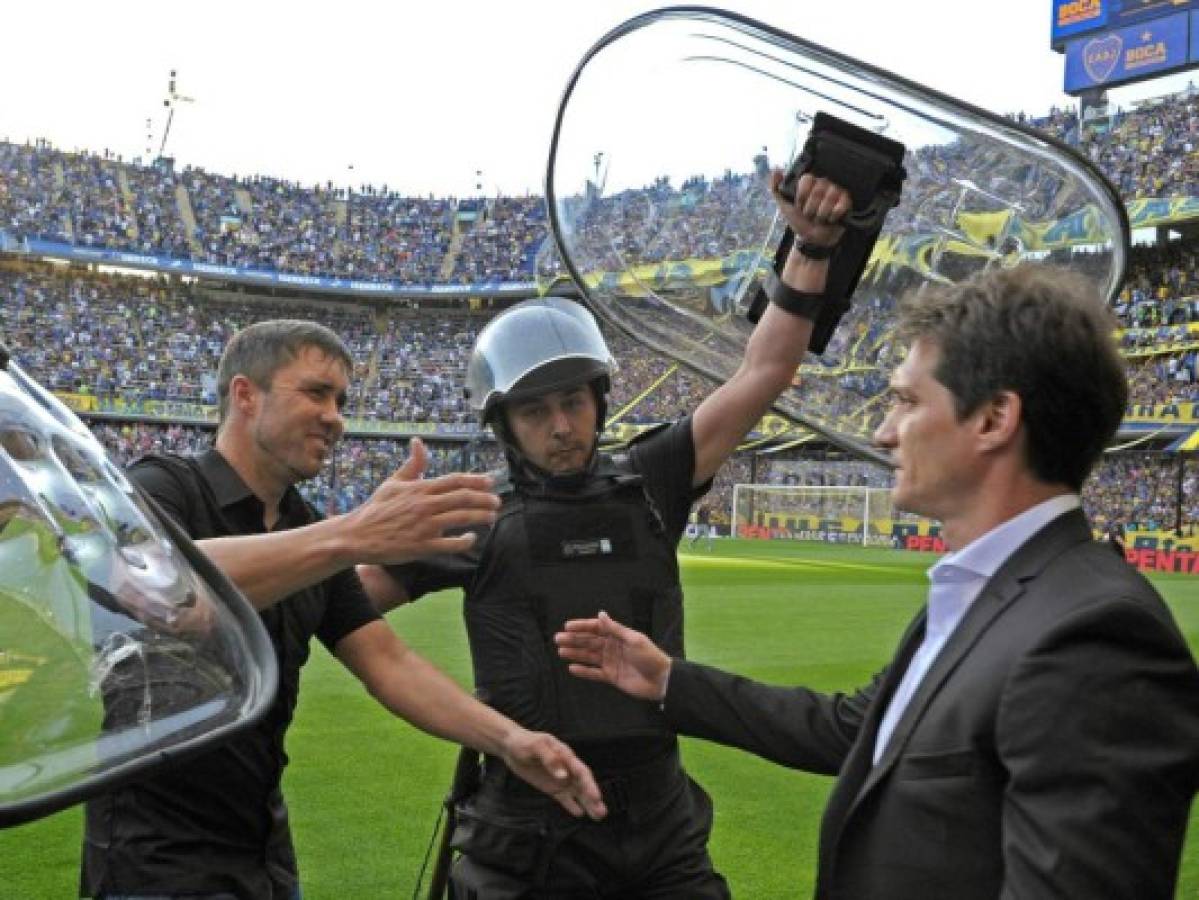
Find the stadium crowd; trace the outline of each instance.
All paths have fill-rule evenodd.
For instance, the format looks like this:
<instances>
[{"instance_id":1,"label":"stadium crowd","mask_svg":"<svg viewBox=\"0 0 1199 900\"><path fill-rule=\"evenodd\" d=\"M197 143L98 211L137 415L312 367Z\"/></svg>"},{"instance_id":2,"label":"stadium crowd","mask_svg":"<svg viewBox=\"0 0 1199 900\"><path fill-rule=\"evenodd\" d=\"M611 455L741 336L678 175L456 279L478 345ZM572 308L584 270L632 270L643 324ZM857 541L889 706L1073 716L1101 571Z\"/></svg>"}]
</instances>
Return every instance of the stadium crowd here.
<instances>
[{"instance_id":1,"label":"stadium crowd","mask_svg":"<svg viewBox=\"0 0 1199 900\"><path fill-rule=\"evenodd\" d=\"M268 176L228 177L189 167L177 173L171 165L126 162L110 153L62 152L44 141L22 144L0 141L0 228L16 239L28 237L72 245L158 255L196 262L307 275L396 282L415 285L526 281L532 278L536 254L546 239L544 205L538 197L473 199L406 197L385 187L338 188L331 183L310 188ZM455 236L461 232L462 253L450 252Z\"/></svg>"},{"instance_id":2,"label":"stadium crowd","mask_svg":"<svg viewBox=\"0 0 1199 900\"><path fill-rule=\"evenodd\" d=\"M1083 503L1097 528L1106 531L1115 526L1127 531L1175 529L1181 520L1185 537L1194 537L1194 525L1199 522L1199 461L1158 453L1109 454L1084 487ZM728 528L733 502L733 489L736 484L792 485L810 487L890 487L890 473L870 463L840 459L811 459L792 451L781 454L739 453L720 471L704 503L711 509L711 523ZM323 473L303 486L303 494L321 510L330 514L348 511L363 502L409 453L408 439L344 439ZM197 453L211 444L213 428L170 423L93 420L93 430L115 460L123 465L151 452ZM498 447L492 441L425 441L430 451L428 475L433 476L453 471L496 471L503 465Z\"/></svg>"},{"instance_id":3,"label":"stadium crowd","mask_svg":"<svg viewBox=\"0 0 1199 900\"><path fill-rule=\"evenodd\" d=\"M126 161L110 153L65 152L39 140L25 144L0 142L0 228L16 237L31 236L77 245L160 254L180 259L301 274L390 281L415 285L526 281L535 274L538 252L546 242L545 206L539 197L420 198L404 196L386 186L338 187L332 182L309 187L266 176L227 176L189 167L177 172L170 163ZM760 183L767 159L752 160L754 171L688 179L676 187L663 177L642 188L603 196L593 185L582 196L563 199L579 243L598 262L622 260L636 247L636 264L697 258L718 259L749 249L774 211ZM1076 112L1059 110L1026 121L1086 152L1128 198L1199 197L1199 157L1194 148L1199 125L1199 94L1192 90L1132 109L1115 111L1098 127L1080 127ZM1017 163L1008 165L966 139L914 149L909 164L921 175L889 222L894 230L957 226L950 218L965 209L986 211L988 187L1019 184L1027 214L1051 209L1062 186ZM1161 299L1159 288L1178 298L1196 284L1194 253L1132 273L1129 295ZM948 181L949 161L976 164L977 184ZM1134 298L1128 308L1139 317L1149 315Z\"/></svg>"},{"instance_id":4,"label":"stadium crowd","mask_svg":"<svg viewBox=\"0 0 1199 900\"><path fill-rule=\"evenodd\" d=\"M250 321L281 317L311 317L345 337L356 363L347 413L359 423L417 423L459 430L461 441L433 440L433 470L493 468L500 462L490 442L470 442L474 422L462 390L466 353L490 313L462 299L440 298L434 304L264 298L163 276L134 277L10 260L0 264L0 311L8 345L31 374L55 391L75 396L82 409L178 422L97 420L106 445L122 461L159 448L188 451L210 440L210 427L178 424L203 420L215 399L215 362L230 336ZM307 187L264 176L237 177L123 160L111 153L63 152L39 140L24 144L0 142L0 229L11 235L246 267L424 285L530 280L538 270L561 271L554 252L547 250L545 209L541 198L417 198L372 185ZM603 198L597 191L564 201L577 222L576 239L602 263L637 247L637 263L732 256L742 249L771 207L756 174L725 173L721 178L690 178L676 188L668 180ZM1178 241L1134 250L1126 284L1115 305L1130 374L1133 405L1199 402L1199 247ZM1056 110L1030 123L1080 148L1102 167L1128 199L1198 197L1199 95L1191 91L1112 115L1101 128L1082 128L1074 112ZM884 323L904 280L891 278L862 293L826 356L801 370L805 411L823 423L867 436L878 422L892 341ZM1109 457L1089 484L1085 500L1098 522L1173 524L1181 501L1185 521L1199 516L1190 463L1180 481L1176 457L1136 451ZM619 425L643 425L666 420L696 405L715 385L615 332L607 335L621 365L608 408ZM710 503L718 523L727 516L732 484L751 479L770 484L886 485L886 474L870 466L743 453L719 475ZM354 437L312 489L324 509L347 509L360 502L405 452L406 440ZM941 221L948 201L934 190L948 157L979 152L964 143L920 148L911 161L925 177L928 193L906 196L895 220L906 225Z\"/></svg>"},{"instance_id":5,"label":"stadium crowd","mask_svg":"<svg viewBox=\"0 0 1199 900\"><path fill-rule=\"evenodd\" d=\"M215 404L215 367L221 348L237 329L258 319L301 316L324 322L344 336L354 354L356 371L347 413L369 423L434 423L474 430L462 388L466 355L488 314L461 306L429 311L399 307L385 310L344 302L256 299L155 278L104 275L52 266L14 265L0 269L0 313L9 345L29 372L55 391L97 400L127 414L196 419L198 408ZM608 335L620 366L609 409L617 424L642 425L664 421L695 405L714 388L713 382L643 348L627 336L615 332ZM861 434L869 434L882 407L872 400L886 383L881 368L890 347L877 312L889 299L877 298L863 303L868 313L846 328L843 365L805 379L806 400L817 409L824 402ZM1199 342L1183 324L1126 330L1123 338L1136 405L1199 401L1196 365ZM1143 454L1101 466L1087 495L1097 521L1136 523L1174 521L1168 513L1177 506L1176 478L1166 473L1172 462ZM792 464L764 454L754 464L746 454L720 475L710 502L716 523L724 525L734 483L886 485L885 474L868 466ZM332 469L310 487L323 508L345 510L362 501L404 452L404 441L358 438L346 444ZM103 423L105 440L122 461L159 448L190 450L207 439L207 431L177 425L116 425ZM494 469L500 462L492 447L433 442L435 472L459 466ZM1122 490L1134 470L1136 492ZM855 401L862 407L856 420L848 406ZM1191 503L1184 515L1199 513Z\"/></svg>"},{"instance_id":6,"label":"stadium crowd","mask_svg":"<svg viewBox=\"0 0 1199 900\"><path fill-rule=\"evenodd\" d=\"M1053 109L1047 116L1031 120L1033 125L1080 149L1099 166L1124 197L1199 197L1199 159L1195 154L1199 132L1199 93L1192 87L1178 94L1143 103L1133 109L1112 111L1094 127L1082 127L1076 110Z\"/></svg>"}]
</instances>

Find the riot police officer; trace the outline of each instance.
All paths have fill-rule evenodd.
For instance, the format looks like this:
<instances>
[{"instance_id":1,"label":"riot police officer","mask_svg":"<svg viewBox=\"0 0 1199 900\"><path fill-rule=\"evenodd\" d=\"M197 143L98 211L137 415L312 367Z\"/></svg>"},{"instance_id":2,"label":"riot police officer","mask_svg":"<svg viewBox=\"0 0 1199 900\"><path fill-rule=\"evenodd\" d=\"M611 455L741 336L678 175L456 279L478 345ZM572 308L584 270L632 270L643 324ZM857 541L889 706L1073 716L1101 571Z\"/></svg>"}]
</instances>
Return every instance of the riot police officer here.
<instances>
[{"instance_id":1,"label":"riot police officer","mask_svg":"<svg viewBox=\"0 0 1199 900\"><path fill-rule=\"evenodd\" d=\"M554 649L553 636L566 620L606 611L630 623L676 655L683 652L683 610L676 551L693 503L706 492L716 471L781 392L788 387L806 350L827 275L829 250L842 236L841 220L851 206L847 192L824 179L803 175L792 202L777 192L782 175L775 172L771 184L776 201L797 238L774 287L807 305L772 303L749 340L740 369L689 416L641 435L619 456L597 451L615 362L591 314L576 302L553 298L525 301L500 314L480 332L468 366L467 387L473 406L501 443L508 464L497 521L465 553L381 570L359 569L375 598L391 606L444 587L460 586L479 697L520 723L557 734L593 768L610 812L605 822L576 822L558 813L493 759L485 759L480 787L459 807L453 843L461 853L450 879L454 897L497 898L552 896L721 898L730 894L707 852L712 803L682 768L676 740L656 706L571 677Z\"/></svg>"}]
</instances>

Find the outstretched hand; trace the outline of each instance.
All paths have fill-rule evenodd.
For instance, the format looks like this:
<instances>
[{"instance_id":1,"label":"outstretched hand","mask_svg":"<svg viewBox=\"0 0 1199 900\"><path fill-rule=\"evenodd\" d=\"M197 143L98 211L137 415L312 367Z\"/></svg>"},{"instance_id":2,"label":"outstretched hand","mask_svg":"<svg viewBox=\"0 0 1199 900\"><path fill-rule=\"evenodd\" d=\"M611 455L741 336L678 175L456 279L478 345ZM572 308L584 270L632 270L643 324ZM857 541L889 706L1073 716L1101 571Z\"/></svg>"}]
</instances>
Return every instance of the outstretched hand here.
<instances>
[{"instance_id":1,"label":"outstretched hand","mask_svg":"<svg viewBox=\"0 0 1199 900\"><path fill-rule=\"evenodd\" d=\"M552 797L574 817L585 815L594 820L602 819L607 813L601 792L590 770L573 752L570 748L552 735L518 728L505 741L502 756L505 765L514 773L536 788Z\"/></svg>"},{"instance_id":2,"label":"outstretched hand","mask_svg":"<svg viewBox=\"0 0 1199 900\"><path fill-rule=\"evenodd\" d=\"M835 246L844 234L843 219L852 209L852 198L848 191L831 181L805 172L797 182L794 202L790 201L778 190L785 175L780 169L774 169L770 175L769 184L771 192L781 213L801 242L818 246Z\"/></svg>"},{"instance_id":3,"label":"outstretched hand","mask_svg":"<svg viewBox=\"0 0 1199 900\"><path fill-rule=\"evenodd\" d=\"M607 683L634 697L659 702L665 695L671 667L671 658L642 633L622 625L603 612L596 618L566 621L563 631L556 633L555 640L560 657L569 662L569 673L581 678Z\"/></svg>"},{"instance_id":4,"label":"outstretched hand","mask_svg":"<svg viewBox=\"0 0 1199 900\"><path fill-rule=\"evenodd\" d=\"M344 517L358 563L398 564L429 555L464 552L472 546L477 536L471 532L449 536L445 532L493 523L501 500L491 491L492 481L488 475L457 473L430 479L422 479L428 460L427 450L419 438L411 441L411 453L397 471L379 486L366 503Z\"/></svg>"}]
</instances>

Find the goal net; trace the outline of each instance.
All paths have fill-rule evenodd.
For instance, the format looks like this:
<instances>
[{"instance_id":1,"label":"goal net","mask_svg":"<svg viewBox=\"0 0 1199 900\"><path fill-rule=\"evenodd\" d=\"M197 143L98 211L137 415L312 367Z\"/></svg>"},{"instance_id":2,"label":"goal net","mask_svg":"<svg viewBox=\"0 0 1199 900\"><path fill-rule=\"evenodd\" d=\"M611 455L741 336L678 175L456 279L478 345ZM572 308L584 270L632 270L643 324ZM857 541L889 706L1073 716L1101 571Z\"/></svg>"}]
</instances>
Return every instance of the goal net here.
<instances>
[{"instance_id":1,"label":"goal net","mask_svg":"<svg viewBox=\"0 0 1199 900\"><path fill-rule=\"evenodd\" d=\"M854 486L819 486L736 484L733 491L731 518L733 534L738 537L813 540L874 546L892 546L909 534L927 533L928 520L893 510L889 489Z\"/></svg>"}]
</instances>

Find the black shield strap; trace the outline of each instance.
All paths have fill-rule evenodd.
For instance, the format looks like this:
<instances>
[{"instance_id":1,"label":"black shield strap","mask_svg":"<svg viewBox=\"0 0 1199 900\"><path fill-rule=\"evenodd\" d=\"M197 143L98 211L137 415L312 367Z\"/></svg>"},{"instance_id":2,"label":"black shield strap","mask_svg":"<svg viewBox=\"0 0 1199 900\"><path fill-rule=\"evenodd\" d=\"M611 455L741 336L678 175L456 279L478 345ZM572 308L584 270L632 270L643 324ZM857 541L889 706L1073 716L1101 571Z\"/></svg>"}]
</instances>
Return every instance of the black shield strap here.
<instances>
[{"instance_id":1,"label":"black shield strap","mask_svg":"<svg viewBox=\"0 0 1199 900\"><path fill-rule=\"evenodd\" d=\"M836 326L850 306L850 299L868 262L888 211L898 204L906 172L902 164L905 148L903 144L861 128L822 112L817 112L803 150L785 175L779 191L792 201L799 178L806 173L826 178L848 190L852 200L852 209L844 220L845 232L831 257L824 301L815 322L808 349L818 354L825 350ZM769 299L760 281L746 313L749 321L757 323ZM774 267L776 273L780 273L795 239L792 229L787 228L775 254Z\"/></svg>"}]
</instances>

